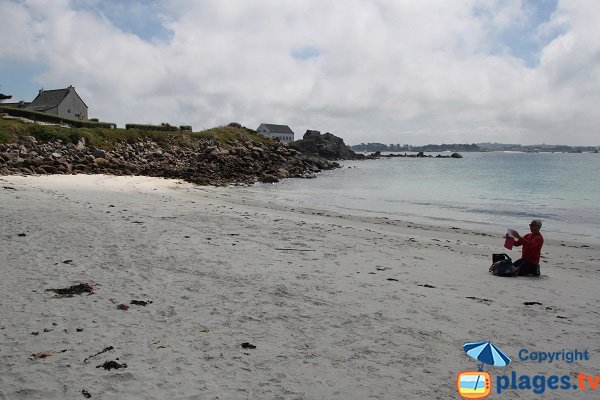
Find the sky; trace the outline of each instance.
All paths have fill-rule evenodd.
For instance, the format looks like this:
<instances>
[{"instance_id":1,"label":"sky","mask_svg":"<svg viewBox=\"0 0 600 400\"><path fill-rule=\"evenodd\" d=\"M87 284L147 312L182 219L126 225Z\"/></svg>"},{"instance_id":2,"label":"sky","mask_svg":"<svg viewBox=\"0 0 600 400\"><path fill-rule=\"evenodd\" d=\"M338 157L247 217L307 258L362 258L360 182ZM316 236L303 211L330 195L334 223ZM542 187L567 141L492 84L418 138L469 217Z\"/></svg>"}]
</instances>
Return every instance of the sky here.
<instances>
[{"instance_id":1,"label":"sky","mask_svg":"<svg viewBox=\"0 0 600 400\"><path fill-rule=\"evenodd\" d=\"M89 116L116 123L163 123L192 126L195 131L236 122L255 130L262 123L289 125L299 139L307 129L331 132L351 144L372 142L419 145L433 143L496 143L600 145L600 5L598 0L166 0L0 0L0 92L14 96L13 100L33 101L39 89L57 89L73 85L89 108Z\"/></svg>"}]
</instances>

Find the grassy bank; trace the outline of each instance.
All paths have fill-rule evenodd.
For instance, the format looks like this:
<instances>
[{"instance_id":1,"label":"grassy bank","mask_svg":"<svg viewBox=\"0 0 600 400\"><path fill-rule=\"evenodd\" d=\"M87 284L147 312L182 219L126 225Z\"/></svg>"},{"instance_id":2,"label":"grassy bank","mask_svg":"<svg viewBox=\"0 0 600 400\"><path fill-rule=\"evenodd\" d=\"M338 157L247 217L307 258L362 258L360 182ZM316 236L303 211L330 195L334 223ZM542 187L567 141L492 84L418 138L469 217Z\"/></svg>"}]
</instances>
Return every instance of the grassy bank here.
<instances>
[{"instance_id":1,"label":"grassy bank","mask_svg":"<svg viewBox=\"0 0 600 400\"><path fill-rule=\"evenodd\" d=\"M35 137L39 141L45 141L60 140L64 142L76 142L82 138L89 144L101 149L110 149L117 143L125 141L133 143L145 138L149 138L160 144L165 144L168 138L170 144L174 142L183 146L199 139L214 138L224 145L236 141L248 141L271 144L272 140L257 133L246 129L229 126L221 126L198 132L167 132L132 129L82 128L70 128L26 123L16 120L0 118L0 143L14 143L18 135L27 135Z\"/></svg>"}]
</instances>

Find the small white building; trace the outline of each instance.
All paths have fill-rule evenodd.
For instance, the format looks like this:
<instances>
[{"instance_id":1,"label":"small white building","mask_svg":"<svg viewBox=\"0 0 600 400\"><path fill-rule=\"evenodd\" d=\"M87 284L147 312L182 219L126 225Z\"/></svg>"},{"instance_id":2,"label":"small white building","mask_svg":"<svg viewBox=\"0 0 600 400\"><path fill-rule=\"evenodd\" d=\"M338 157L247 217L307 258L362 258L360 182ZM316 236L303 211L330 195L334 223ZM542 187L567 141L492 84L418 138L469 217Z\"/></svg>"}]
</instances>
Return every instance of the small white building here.
<instances>
[{"instance_id":1,"label":"small white building","mask_svg":"<svg viewBox=\"0 0 600 400\"><path fill-rule=\"evenodd\" d=\"M29 104L24 108L36 111L55 115L66 118L87 121L88 119L88 107L76 92L72 85L67 88L54 90L40 90L38 96Z\"/></svg>"},{"instance_id":2,"label":"small white building","mask_svg":"<svg viewBox=\"0 0 600 400\"><path fill-rule=\"evenodd\" d=\"M266 136L273 138L278 138L280 142L285 143L290 143L294 141L294 132L287 125L283 125L269 124L261 123L256 130L260 133Z\"/></svg>"}]
</instances>

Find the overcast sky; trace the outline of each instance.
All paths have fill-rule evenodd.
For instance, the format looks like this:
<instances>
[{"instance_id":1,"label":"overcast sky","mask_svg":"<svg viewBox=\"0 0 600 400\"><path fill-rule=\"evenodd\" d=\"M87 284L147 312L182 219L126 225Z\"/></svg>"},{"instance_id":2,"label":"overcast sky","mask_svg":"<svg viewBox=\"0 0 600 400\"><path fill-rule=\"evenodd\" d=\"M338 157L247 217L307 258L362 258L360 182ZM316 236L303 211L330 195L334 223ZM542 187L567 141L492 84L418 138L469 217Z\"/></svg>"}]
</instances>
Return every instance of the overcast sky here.
<instances>
[{"instance_id":1,"label":"overcast sky","mask_svg":"<svg viewBox=\"0 0 600 400\"><path fill-rule=\"evenodd\" d=\"M32 101L40 88L55 89L73 85L88 106L90 116L118 123L152 123L191 124L195 131L236 121L255 130L261 122L289 125L299 137L308 129L333 132L350 144L373 142L409 144L490 142L540 144L600 145L600 1L594 0L231 0L110 1L106 0L0 0L0 92L13 95L13 100Z\"/></svg>"}]
</instances>

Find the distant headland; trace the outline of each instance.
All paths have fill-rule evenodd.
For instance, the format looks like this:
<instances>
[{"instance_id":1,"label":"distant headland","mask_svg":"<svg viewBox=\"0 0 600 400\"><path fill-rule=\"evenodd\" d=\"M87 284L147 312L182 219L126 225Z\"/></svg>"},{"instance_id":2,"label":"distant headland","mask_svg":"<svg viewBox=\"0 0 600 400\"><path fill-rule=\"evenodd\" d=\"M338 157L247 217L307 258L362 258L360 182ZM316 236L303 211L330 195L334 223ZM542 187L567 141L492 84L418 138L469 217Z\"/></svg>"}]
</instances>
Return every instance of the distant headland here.
<instances>
[{"instance_id":1,"label":"distant headland","mask_svg":"<svg viewBox=\"0 0 600 400\"><path fill-rule=\"evenodd\" d=\"M478 152L501 151L540 152L584 153L585 152L598 153L600 150L600 146L579 146L557 145L538 144L534 145L506 144L496 143L450 144L429 144L421 146L414 146L406 144L402 145L398 144L366 143L348 146L354 151L359 152L442 152L446 151L455 152Z\"/></svg>"}]
</instances>

